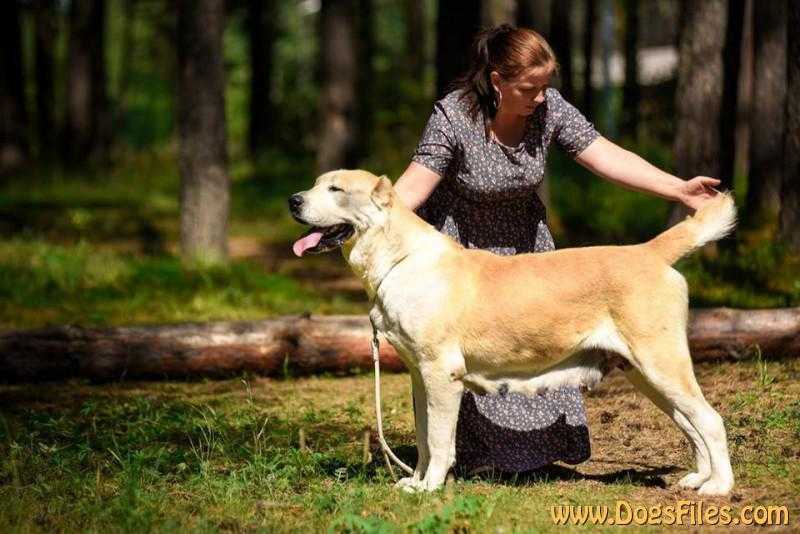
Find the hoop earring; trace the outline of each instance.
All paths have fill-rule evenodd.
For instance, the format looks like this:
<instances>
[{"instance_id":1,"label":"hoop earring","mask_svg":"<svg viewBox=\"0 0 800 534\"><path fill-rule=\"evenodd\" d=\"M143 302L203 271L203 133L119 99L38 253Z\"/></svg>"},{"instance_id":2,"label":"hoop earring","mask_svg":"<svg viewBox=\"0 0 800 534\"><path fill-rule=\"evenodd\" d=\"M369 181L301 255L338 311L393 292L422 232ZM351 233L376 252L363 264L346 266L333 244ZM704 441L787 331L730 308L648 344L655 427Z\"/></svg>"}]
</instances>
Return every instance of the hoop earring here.
<instances>
[{"instance_id":1,"label":"hoop earring","mask_svg":"<svg viewBox=\"0 0 800 534\"><path fill-rule=\"evenodd\" d=\"M494 99L495 109L496 111L499 110L502 103L502 95L499 91L495 91Z\"/></svg>"}]
</instances>

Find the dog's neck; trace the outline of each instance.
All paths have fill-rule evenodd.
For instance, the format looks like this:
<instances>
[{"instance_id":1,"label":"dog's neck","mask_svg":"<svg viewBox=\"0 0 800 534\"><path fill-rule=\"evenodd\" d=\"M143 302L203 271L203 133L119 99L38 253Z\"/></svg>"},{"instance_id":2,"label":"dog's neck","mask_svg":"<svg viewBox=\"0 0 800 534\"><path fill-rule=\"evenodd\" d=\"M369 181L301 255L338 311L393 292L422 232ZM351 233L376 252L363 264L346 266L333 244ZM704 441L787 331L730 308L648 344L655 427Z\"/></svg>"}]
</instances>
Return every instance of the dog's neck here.
<instances>
[{"instance_id":1,"label":"dog's neck","mask_svg":"<svg viewBox=\"0 0 800 534\"><path fill-rule=\"evenodd\" d=\"M362 281L370 299L374 299L377 291L383 281L398 264L407 258L418 254L435 255L450 247L458 247L456 243L440 233L410 210L395 199L394 204L385 210L382 221L356 233L353 239L343 246L343 254L354 272ZM403 227L407 231L399 231Z\"/></svg>"}]
</instances>

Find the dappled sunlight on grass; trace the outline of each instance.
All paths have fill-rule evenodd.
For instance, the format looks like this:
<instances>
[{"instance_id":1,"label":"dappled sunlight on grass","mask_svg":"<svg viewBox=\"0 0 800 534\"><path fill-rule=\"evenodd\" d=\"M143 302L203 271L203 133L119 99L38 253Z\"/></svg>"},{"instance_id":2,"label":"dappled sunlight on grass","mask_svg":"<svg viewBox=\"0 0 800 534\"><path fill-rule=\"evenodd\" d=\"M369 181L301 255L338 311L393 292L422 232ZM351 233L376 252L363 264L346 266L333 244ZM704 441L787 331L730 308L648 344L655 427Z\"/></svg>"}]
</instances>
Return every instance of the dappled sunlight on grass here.
<instances>
[{"instance_id":1,"label":"dappled sunlight on grass","mask_svg":"<svg viewBox=\"0 0 800 534\"><path fill-rule=\"evenodd\" d=\"M174 256L134 256L96 248L86 242L69 247L34 241L0 241L0 324L5 328L19 328L58 324L104 325L188 321L257 319L279 314L322 313L332 310L361 311L361 307L337 296L323 295L285 275L268 273L249 261L236 261L227 266L186 267Z\"/></svg>"},{"instance_id":2,"label":"dappled sunlight on grass","mask_svg":"<svg viewBox=\"0 0 800 534\"><path fill-rule=\"evenodd\" d=\"M533 529L556 532L548 512L550 504L613 504L617 498L645 504L672 503L679 499L697 499L696 493L674 487L691 462L687 441L665 416L630 387L620 373L614 373L585 399L592 441L592 460L577 466L557 466L537 473L512 477L487 476L457 480L454 485L434 494L412 495L393 489L373 434L370 444L371 458L363 462L363 430L374 428L371 376L266 379L251 377L221 381L178 382L138 382L89 385L82 383L0 386L0 530L13 525L45 530L212 530L323 531L335 525L337 531L388 531L447 532L456 530ZM726 422L737 486L731 499L705 499L737 506L754 503L782 504L797 511L798 451L800 447L798 362L764 360L698 365L698 379L710 403L718 409ZM413 413L407 374L387 374L383 376L386 438L405 460L414 463ZM308 449L301 450L298 436L302 428Z\"/></svg>"}]
</instances>

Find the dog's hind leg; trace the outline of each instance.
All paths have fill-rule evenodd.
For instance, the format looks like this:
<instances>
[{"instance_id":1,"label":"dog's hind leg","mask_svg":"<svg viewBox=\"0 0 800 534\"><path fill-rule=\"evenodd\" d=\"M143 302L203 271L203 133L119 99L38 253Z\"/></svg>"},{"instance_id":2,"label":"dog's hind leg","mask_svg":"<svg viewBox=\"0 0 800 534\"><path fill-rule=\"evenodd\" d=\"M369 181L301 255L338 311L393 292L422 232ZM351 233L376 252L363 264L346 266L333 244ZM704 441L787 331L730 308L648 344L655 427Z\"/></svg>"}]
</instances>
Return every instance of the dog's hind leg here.
<instances>
[{"instance_id":1,"label":"dog's hind leg","mask_svg":"<svg viewBox=\"0 0 800 534\"><path fill-rule=\"evenodd\" d=\"M425 475L428 465L430 456L428 447L427 436L427 410L425 388L419 369L414 367L410 367L414 408L416 442L418 454L418 458L413 475L410 477L401 478L396 484L397 487L413 487L418 485Z\"/></svg>"},{"instance_id":2,"label":"dog's hind leg","mask_svg":"<svg viewBox=\"0 0 800 534\"><path fill-rule=\"evenodd\" d=\"M407 488L432 491L441 487L450 468L454 465L456 456L455 445L457 419L464 388L462 380L465 373L463 358L459 349L444 352L434 358L420 361L420 371L425 390L427 431L426 437L429 454L428 466L424 477L419 483Z\"/></svg>"},{"instance_id":3,"label":"dog's hind leg","mask_svg":"<svg viewBox=\"0 0 800 534\"><path fill-rule=\"evenodd\" d=\"M678 482L678 486L694 489L699 487L711 477L711 464L708 449L700 435L685 416L673 407L671 403L645 379L639 371L631 367L625 371L627 378L647 397L673 421L683 433L692 446L696 463L696 471L685 476Z\"/></svg>"},{"instance_id":4,"label":"dog's hind leg","mask_svg":"<svg viewBox=\"0 0 800 534\"><path fill-rule=\"evenodd\" d=\"M726 495L731 491L734 481L728 453L726 434L722 418L706 401L695 379L685 334L681 335L666 333L661 336L647 347L647 359L640 358L645 352L634 347L634 360L638 360L638 369L648 384L662 396L668 407L667 413L675 411L684 417L699 435L707 450L711 469L710 477L701 484L698 491L702 495ZM702 463L698 462L698 477L690 477L687 482L696 482L695 478L700 478ZM678 343L669 343L670 339L678 339Z\"/></svg>"}]
</instances>

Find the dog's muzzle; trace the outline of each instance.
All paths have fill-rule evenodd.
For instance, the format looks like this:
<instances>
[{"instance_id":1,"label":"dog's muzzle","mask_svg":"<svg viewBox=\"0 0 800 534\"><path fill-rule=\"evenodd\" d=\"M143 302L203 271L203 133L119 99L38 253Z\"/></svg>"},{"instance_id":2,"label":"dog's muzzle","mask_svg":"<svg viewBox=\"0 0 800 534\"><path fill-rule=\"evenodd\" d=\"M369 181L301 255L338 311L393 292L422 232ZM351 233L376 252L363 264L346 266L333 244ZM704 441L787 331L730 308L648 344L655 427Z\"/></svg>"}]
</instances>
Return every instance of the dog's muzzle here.
<instances>
[{"instance_id":1,"label":"dog's muzzle","mask_svg":"<svg viewBox=\"0 0 800 534\"><path fill-rule=\"evenodd\" d=\"M288 200L289 208L290 212L294 219L303 224L309 224L300 216L300 212L304 203L303 196L299 194L295 194L290 196Z\"/></svg>"},{"instance_id":2,"label":"dog's muzzle","mask_svg":"<svg viewBox=\"0 0 800 534\"><path fill-rule=\"evenodd\" d=\"M320 227L314 226L293 243L293 251L297 256L301 256L306 253L322 253L339 247L353 235L354 229L352 225L348 224L339 224L327 227ZM290 212L294 219L301 224L310 224L299 215L305 202L301 194L293 194L288 200Z\"/></svg>"}]
</instances>

